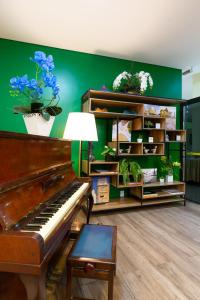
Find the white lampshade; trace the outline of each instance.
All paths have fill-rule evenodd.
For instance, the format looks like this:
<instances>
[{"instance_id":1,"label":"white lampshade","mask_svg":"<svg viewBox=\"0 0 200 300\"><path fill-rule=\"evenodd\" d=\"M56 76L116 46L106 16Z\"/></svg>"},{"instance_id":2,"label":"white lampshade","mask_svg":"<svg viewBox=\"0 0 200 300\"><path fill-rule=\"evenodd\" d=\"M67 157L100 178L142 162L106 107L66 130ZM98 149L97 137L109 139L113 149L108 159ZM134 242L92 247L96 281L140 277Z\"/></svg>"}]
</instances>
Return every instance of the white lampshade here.
<instances>
[{"instance_id":1,"label":"white lampshade","mask_svg":"<svg viewBox=\"0 0 200 300\"><path fill-rule=\"evenodd\" d=\"M76 112L71 112L73 113L69 113L64 133L63 138L70 140L87 141L98 141L97 131L96 126L94 115L90 113Z\"/></svg>"}]
</instances>

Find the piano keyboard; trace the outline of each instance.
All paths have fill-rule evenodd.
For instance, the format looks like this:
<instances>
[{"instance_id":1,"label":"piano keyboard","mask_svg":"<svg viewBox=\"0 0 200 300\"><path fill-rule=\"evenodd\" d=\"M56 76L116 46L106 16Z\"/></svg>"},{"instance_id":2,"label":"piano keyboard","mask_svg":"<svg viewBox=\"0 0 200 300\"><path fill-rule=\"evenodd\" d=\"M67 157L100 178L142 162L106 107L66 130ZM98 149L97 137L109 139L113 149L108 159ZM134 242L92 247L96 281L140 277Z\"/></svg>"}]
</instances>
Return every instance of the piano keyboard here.
<instances>
[{"instance_id":1,"label":"piano keyboard","mask_svg":"<svg viewBox=\"0 0 200 300\"><path fill-rule=\"evenodd\" d=\"M75 205L78 203L80 198L86 190L90 183L76 183L70 190L62 195L52 203L43 210L42 210L38 216L34 217L34 219L24 226L21 231L26 232L35 232L41 235L45 241L59 224L67 218Z\"/></svg>"}]
</instances>

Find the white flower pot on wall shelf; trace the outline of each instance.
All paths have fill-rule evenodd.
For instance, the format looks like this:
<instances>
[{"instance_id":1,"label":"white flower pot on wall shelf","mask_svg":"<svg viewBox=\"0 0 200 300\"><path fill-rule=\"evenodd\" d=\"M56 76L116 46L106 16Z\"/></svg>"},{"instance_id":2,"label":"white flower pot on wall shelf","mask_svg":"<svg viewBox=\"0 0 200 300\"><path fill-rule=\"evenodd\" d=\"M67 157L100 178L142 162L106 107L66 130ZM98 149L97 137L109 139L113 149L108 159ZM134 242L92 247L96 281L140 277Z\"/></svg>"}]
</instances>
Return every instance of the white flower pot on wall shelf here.
<instances>
[{"instance_id":1,"label":"white flower pot on wall shelf","mask_svg":"<svg viewBox=\"0 0 200 300\"><path fill-rule=\"evenodd\" d=\"M33 113L35 114L29 114L23 115L23 117L26 127L28 133L30 134L46 136L49 136L55 119L55 116L51 116L49 120L48 121L43 118L41 114L37 113Z\"/></svg>"}]
</instances>

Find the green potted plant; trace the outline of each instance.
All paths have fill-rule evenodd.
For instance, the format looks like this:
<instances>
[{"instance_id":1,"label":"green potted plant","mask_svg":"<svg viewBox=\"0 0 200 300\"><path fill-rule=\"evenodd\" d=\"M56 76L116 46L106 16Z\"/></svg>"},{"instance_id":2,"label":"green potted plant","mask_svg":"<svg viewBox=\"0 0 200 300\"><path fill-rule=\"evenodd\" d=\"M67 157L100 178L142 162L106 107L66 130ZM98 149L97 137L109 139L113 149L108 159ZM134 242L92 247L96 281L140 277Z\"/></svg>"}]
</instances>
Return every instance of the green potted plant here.
<instances>
[{"instance_id":1,"label":"green potted plant","mask_svg":"<svg viewBox=\"0 0 200 300\"><path fill-rule=\"evenodd\" d=\"M122 174L123 179L123 183L125 186L128 185L129 181L130 183L129 174L129 161L125 158L119 161L119 171L121 176Z\"/></svg>"},{"instance_id":2,"label":"green potted plant","mask_svg":"<svg viewBox=\"0 0 200 300\"><path fill-rule=\"evenodd\" d=\"M137 140L138 143L142 143L143 139L143 135L141 134L139 134Z\"/></svg>"},{"instance_id":3,"label":"green potted plant","mask_svg":"<svg viewBox=\"0 0 200 300\"><path fill-rule=\"evenodd\" d=\"M105 144L104 149L101 154L101 155L105 156L105 159L108 160L114 160L110 158L114 158L116 155L116 148L114 148L106 145Z\"/></svg>"},{"instance_id":4,"label":"green potted plant","mask_svg":"<svg viewBox=\"0 0 200 300\"><path fill-rule=\"evenodd\" d=\"M59 87L57 83L57 79L53 72L54 67L55 67L52 55L47 56L44 52L40 51L36 51L33 58L30 60L35 63L36 69L34 78L31 78L26 74L22 76L17 76L10 79L10 88L11 86L10 95L13 97L17 97L22 104L14 107L14 113L20 113L22 114L29 133L38 134L37 129L44 128L47 124L52 126L55 117L62 112L62 108L58 106L59 98ZM42 135L48 135L47 133ZM33 128L30 126L33 125Z\"/></svg>"},{"instance_id":5,"label":"green potted plant","mask_svg":"<svg viewBox=\"0 0 200 300\"><path fill-rule=\"evenodd\" d=\"M149 120L145 120L144 124L145 128L154 128L154 123L153 122Z\"/></svg>"},{"instance_id":6,"label":"green potted plant","mask_svg":"<svg viewBox=\"0 0 200 300\"><path fill-rule=\"evenodd\" d=\"M139 183L137 182L141 182L143 177L143 173L141 168L139 164L138 163L134 161L130 161L129 164L130 174L132 175L134 182Z\"/></svg>"},{"instance_id":7,"label":"green potted plant","mask_svg":"<svg viewBox=\"0 0 200 300\"><path fill-rule=\"evenodd\" d=\"M174 168L180 168L181 166L180 162L175 161L174 163L171 158L172 157L168 158L166 156L162 156L160 159L159 164L159 169L158 167L159 173L159 178L166 178L166 182L173 182L174 178L173 177L173 172Z\"/></svg>"},{"instance_id":8,"label":"green potted plant","mask_svg":"<svg viewBox=\"0 0 200 300\"><path fill-rule=\"evenodd\" d=\"M130 175L132 178L132 183L134 183L136 184L141 182L143 177L143 173L141 168L139 164L137 162L133 161L129 161L129 160L125 158L121 160L120 159L119 166L119 171L121 176L122 174L123 179L123 183L126 187L130 182Z\"/></svg>"}]
</instances>

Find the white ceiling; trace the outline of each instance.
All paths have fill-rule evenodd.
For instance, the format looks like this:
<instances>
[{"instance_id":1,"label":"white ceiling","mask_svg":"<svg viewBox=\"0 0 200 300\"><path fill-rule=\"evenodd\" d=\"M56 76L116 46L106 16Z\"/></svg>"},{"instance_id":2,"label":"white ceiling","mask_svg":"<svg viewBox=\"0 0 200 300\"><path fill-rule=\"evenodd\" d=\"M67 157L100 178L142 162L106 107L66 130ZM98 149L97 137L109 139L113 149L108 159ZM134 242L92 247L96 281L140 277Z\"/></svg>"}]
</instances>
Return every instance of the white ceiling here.
<instances>
[{"instance_id":1,"label":"white ceiling","mask_svg":"<svg viewBox=\"0 0 200 300\"><path fill-rule=\"evenodd\" d=\"M179 68L186 68L193 65L200 64L200 0L84 0L0 0L0 37L32 43L96 54L174 67Z\"/></svg>"}]
</instances>

